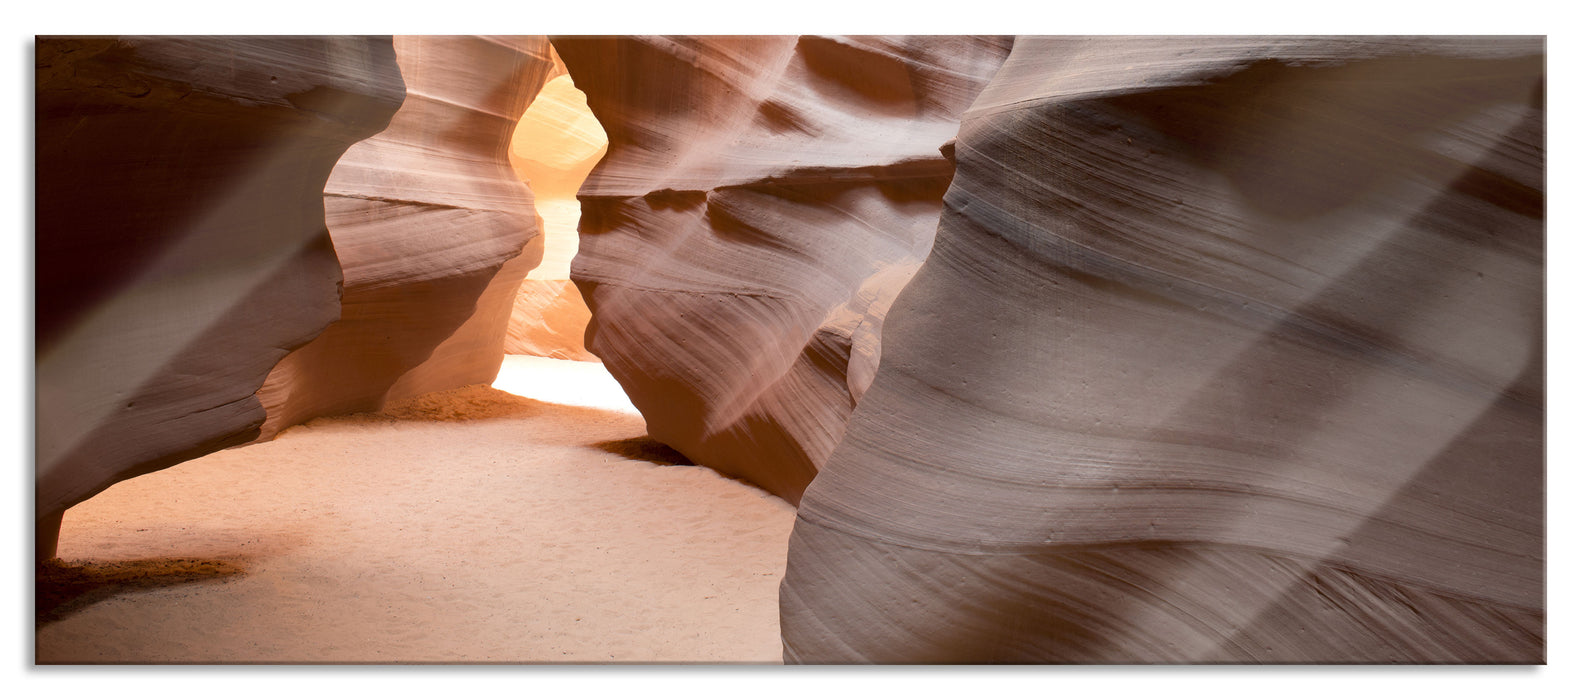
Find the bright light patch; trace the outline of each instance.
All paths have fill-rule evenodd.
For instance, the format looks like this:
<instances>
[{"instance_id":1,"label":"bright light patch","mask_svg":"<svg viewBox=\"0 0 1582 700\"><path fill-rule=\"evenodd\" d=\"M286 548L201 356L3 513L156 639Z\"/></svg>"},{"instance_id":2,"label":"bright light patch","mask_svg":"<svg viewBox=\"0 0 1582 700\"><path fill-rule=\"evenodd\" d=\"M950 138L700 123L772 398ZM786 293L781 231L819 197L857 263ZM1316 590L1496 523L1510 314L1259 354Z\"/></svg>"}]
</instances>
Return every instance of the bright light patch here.
<instances>
[{"instance_id":1,"label":"bright light patch","mask_svg":"<svg viewBox=\"0 0 1582 700\"><path fill-rule=\"evenodd\" d=\"M601 363L576 361L521 355L506 355L492 388L524 397L549 403L596 408L632 414L639 414L620 385Z\"/></svg>"}]
</instances>

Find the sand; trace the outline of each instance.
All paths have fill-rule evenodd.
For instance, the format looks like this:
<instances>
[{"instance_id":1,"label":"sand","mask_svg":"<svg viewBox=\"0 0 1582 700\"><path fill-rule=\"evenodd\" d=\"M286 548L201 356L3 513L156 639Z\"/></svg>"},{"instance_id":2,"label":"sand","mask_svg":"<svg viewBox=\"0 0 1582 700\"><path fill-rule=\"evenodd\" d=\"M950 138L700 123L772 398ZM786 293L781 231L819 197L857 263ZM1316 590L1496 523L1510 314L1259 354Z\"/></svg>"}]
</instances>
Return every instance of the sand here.
<instances>
[{"instance_id":1,"label":"sand","mask_svg":"<svg viewBox=\"0 0 1582 700\"><path fill-rule=\"evenodd\" d=\"M428 395L380 413L322 419L284 431L276 440L211 455L120 484L66 513L59 553L65 563L43 579L35 646L37 663L779 663L777 597L794 510L789 504L743 482L720 477L645 437L644 424L598 364L568 363L583 375L572 398L609 407L602 409L544 403L482 386ZM496 384L520 389L553 387L544 370L563 361L512 358Z\"/></svg>"}]
</instances>

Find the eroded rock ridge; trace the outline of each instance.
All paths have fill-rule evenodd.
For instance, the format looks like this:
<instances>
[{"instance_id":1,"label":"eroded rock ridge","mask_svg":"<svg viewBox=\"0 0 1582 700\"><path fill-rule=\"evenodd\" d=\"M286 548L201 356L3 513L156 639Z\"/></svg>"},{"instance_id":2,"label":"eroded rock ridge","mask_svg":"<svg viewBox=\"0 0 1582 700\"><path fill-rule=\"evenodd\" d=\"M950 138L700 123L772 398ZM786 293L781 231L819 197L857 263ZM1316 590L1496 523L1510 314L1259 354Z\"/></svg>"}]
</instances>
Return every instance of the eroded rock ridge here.
<instances>
[{"instance_id":1,"label":"eroded rock ridge","mask_svg":"<svg viewBox=\"0 0 1582 700\"><path fill-rule=\"evenodd\" d=\"M750 480L795 503L836 442L878 359L879 324L890 301L928 252L952 168L939 150L956 132L958 119L1007 53L1008 39L959 37L858 38L856 37L554 38L555 46L609 137L608 152L579 191L584 213L572 275L592 311L587 341L646 417L650 434L701 464Z\"/></svg>"}]
</instances>

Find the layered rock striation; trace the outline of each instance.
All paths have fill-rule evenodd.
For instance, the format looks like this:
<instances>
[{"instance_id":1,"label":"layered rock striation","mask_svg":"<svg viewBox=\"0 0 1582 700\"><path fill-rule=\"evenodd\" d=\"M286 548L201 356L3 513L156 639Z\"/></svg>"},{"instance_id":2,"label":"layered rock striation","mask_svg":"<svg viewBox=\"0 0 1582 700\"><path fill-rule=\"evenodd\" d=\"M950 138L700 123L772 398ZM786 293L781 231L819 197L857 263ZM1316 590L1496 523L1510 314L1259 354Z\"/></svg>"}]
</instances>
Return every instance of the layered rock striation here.
<instances>
[{"instance_id":1,"label":"layered rock striation","mask_svg":"<svg viewBox=\"0 0 1582 700\"><path fill-rule=\"evenodd\" d=\"M963 37L837 38L805 37L614 38L556 37L553 44L609 137L608 153L581 187L580 250L570 271L592 313L585 340L644 414L650 434L697 462L756 483L795 503L832 448L878 362L879 326L889 303L929 250L952 167L938 149L956 134L958 118L1005 57L1009 40Z\"/></svg>"},{"instance_id":2,"label":"layered rock striation","mask_svg":"<svg viewBox=\"0 0 1582 700\"><path fill-rule=\"evenodd\" d=\"M404 98L403 83L389 38L38 38L36 46L36 509L39 558L52 557L62 512L116 482L256 437L266 413L254 394L276 362L338 318L341 272L325 226L323 189L332 167L349 146L383 129Z\"/></svg>"},{"instance_id":3,"label":"layered rock striation","mask_svg":"<svg viewBox=\"0 0 1582 700\"><path fill-rule=\"evenodd\" d=\"M885 317L883 363L838 446L802 499L780 598L787 662L1542 662L1544 658L1544 43L1534 38L1030 38L1018 38L1003 67L964 116L955 150L957 168L931 255Z\"/></svg>"},{"instance_id":4,"label":"layered rock striation","mask_svg":"<svg viewBox=\"0 0 1582 700\"><path fill-rule=\"evenodd\" d=\"M313 417L381 408L386 401L493 380L503 358L507 324L518 286L543 255L531 190L513 173L508 150L518 121L555 69L552 49L543 37L395 37L395 55L407 84L407 98L385 131L351 148L335 167L323 192L329 230L345 276L341 317L310 343L287 356L273 371L258 395L270 412L263 437Z\"/></svg>"}]
</instances>

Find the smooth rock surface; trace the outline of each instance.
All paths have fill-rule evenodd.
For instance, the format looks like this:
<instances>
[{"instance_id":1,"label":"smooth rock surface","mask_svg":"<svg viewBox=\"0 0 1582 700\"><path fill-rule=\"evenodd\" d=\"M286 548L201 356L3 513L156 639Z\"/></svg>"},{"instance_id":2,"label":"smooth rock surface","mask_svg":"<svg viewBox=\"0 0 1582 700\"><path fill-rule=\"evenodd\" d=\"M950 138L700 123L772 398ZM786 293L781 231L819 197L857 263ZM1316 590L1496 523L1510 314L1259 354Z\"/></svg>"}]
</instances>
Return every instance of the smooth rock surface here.
<instances>
[{"instance_id":1,"label":"smooth rock surface","mask_svg":"<svg viewBox=\"0 0 1582 700\"><path fill-rule=\"evenodd\" d=\"M795 503L836 442L875 362L880 323L888 304L929 250L952 167L938 149L956 134L958 119L1006 55L1010 40L960 37L842 38L784 37L622 38L556 37L553 44L609 137L608 153L581 188L580 249L570 271L593 313L586 340L644 414L650 434L702 464L751 481Z\"/></svg>"},{"instance_id":2,"label":"smooth rock surface","mask_svg":"<svg viewBox=\"0 0 1582 700\"><path fill-rule=\"evenodd\" d=\"M964 117L955 150L958 166L931 256L885 317L883 363L838 446L801 501L780 600L787 662L1543 662L1545 657L1544 442L1544 44L1542 38L1018 38L1004 66Z\"/></svg>"},{"instance_id":3,"label":"smooth rock surface","mask_svg":"<svg viewBox=\"0 0 1582 700\"><path fill-rule=\"evenodd\" d=\"M571 280L544 280L528 278L518 288L507 331L504 351L509 355L522 355L588 362L596 362L600 359L584 347L584 335L592 313L583 301L579 290Z\"/></svg>"},{"instance_id":4,"label":"smooth rock surface","mask_svg":"<svg viewBox=\"0 0 1582 700\"><path fill-rule=\"evenodd\" d=\"M341 317L311 343L291 354L275 368L259 395L270 412L263 437L316 416L374 410L391 400L493 380L503 358L506 328L519 283L540 259L542 246L530 190L514 175L507 152L518 120L555 68L551 48L543 37L403 36L394 38L396 56L407 84L407 99L384 132L352 148L337 164L323 193L330 233L346 277Z\"/></svg>"},{"instance_id":5,"label":"smooth rock surface","mask_svg":"<svg viewBox=\"0 0 1582 700\"><path fill-rule=\"evenodd\" d=\"M403 85L389 38L63 38L39 37L36 46L36 510L40 558L52 556L61 513L116 482L257 437L266 413L254 395L270 370L287 352L309 341L338 316L340 272L326 229L322 190L335 162L352 144L382 130L403 100Z\"/></svg>"}]
</instances>

